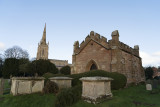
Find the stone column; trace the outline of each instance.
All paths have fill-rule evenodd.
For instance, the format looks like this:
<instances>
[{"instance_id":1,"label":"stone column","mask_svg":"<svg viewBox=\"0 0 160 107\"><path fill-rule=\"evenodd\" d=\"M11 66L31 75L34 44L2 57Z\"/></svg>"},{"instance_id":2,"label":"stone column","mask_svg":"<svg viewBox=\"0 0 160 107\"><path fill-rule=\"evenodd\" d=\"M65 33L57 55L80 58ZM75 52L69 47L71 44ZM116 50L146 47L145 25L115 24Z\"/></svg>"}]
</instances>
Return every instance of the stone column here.
<instances>
[{"instance_id":1,"label":"stone column","mask_svg":"<svg viewBox=\"0 0 160 107\"><path fill-rule=\"evenodd\" d=\"M2 78L0 78L0 95L3 95L4 81L4 79Z\"/></svg>"},{"instance_id":2,"label":"stone column","mask_svg":"<svg viewBox=\"0 0 160 107\"><path fill-rule=\"evenodd\" d=\"M113 80L112 78L104 77L84 77L80 79L82 82L82 99L90 103L97 104L95 103L99 103L107 99L112 97L111 88L111 83L110 85L111 80Z\"/></svg>"}]
</instances>

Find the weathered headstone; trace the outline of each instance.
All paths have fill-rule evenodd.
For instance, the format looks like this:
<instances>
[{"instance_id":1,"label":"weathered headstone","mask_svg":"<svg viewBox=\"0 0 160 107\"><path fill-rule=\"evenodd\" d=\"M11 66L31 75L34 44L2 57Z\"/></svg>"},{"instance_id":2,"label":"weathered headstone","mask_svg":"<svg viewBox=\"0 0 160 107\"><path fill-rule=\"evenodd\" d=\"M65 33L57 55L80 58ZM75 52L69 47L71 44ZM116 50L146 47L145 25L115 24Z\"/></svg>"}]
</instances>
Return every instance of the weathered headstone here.
<instances>
[{"instance_id":1,"label":"weathered headstone","mask_svg":"<svg viewBox=\"0 0 160 107\"><path fill-rule=\"evenodd\" d=\"M59 89L67 88L70 88L71 86L71 84L72 78L66 77L52 77L48 79L51 79L49 80L54 82L58 85Z\"/></svg>"},{"instance_id":2,"label":"weathered headstone","mask_svg":"<svg viewBox=\"0 0 160 107\"><path fill-rule=\"evenodd\" d=\"M4 79L2 78L0 78L0 95L3 95L4 81Z\"/></svg>"},{"instance_id":3,"label":"weathered headstone","mask_svg":"<svg viewBox=\"0 0 160 107\"><path fill-rule=\"evenodd\" d=\"M147 90L151 91L152 89L152 85L150 84L146 84L146 90Z\"/></svg>"},{"instance_id":4,"label":"weathered headstone","mask_svg":"<svg viewBox=\"0 0 160 107\"><path fill-rule=\"evenodd\" d=\"M111 80L113 80L112 78L104 77L84 77L80 79L83 83L82 94L82 99L90 103L97 104L95 103L99 103L107 99L112 97L111 88L111 83L110 85Z\"/></svg>"}]
</instances>

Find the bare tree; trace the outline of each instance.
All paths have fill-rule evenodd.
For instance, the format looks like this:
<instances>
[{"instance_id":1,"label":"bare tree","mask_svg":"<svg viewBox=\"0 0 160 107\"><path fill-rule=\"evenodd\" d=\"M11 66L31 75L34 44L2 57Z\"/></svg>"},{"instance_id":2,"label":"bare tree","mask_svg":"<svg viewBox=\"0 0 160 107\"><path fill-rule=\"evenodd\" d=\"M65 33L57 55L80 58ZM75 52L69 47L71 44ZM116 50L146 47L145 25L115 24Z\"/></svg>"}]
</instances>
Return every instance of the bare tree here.
<instances>
[{"instance_id":1,"label":"bare tree","mask_svg":"<svg viewBox=\"0 0 160 107\"><path fill-rule=\"evenodd\" d=\"M11 48L7 49L4 53L5 58L14 58L18 59L23 58L29 58L29 55L27 51L22 49L22 48L18 46L14 46Z\"/></svg>"}]
</instances>

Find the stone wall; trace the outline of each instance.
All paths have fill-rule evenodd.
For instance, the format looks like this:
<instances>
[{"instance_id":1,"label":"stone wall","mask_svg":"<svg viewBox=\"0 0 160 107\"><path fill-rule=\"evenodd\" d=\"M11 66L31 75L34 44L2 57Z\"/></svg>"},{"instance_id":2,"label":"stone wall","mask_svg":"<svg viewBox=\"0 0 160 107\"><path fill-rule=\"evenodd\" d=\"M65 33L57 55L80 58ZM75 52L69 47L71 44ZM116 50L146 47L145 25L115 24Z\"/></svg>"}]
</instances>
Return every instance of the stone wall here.
<instances>
[{"instance_id":1,"label":"stone wall","mask_svg":"<svg viewBox=\"0 0 160 107\"><path fill-rule=\"evenodd\" d=\"M61 68L68 65L68 60L59 60L53 59L49 59L51 63L55 64L55 65L58 69L62 69Z\"/></svg>"},{"instance_id":2,"label":"stone wall","mask_svg":"<svg viewBox=\"0 0 160 107\"><path fill-rule=\"evenodd\" d=\"M87 46L83 48L79 54L71 56L73 57L73 63L72 63L74 67L72 68L74 69L72 73L72 74L77 73L81 73L87 71L91 70L90 69L90 67L93 63L94 64L96 65L98 69L107 70L105 71L110 71L111 53L111 51L109 50L97 43L92 40L86 45Z\"/></svg>"},{"instance_id":3,"label":"stone wall","mask_svg":"<svg viewBox=\"0 0 160 107\"><path fill-rule=\"evenodd\" d=\"M44 87L44 78L42 77L12 77L11 93L14 95L25 94L35 93L38 92L42 92L42 91Z\"/></svg>"},{"instance_id":4,"label":"stone wall","mask_svg":"<svg viewBox=\"0 0 160 107\"><path fill-rule=\"evenodd\" d=\"M134 82L143 81L146 79L144 78L145 76L142 66L141 58L136 56L123 51L122 52L122 58L124 59L123 66L124 64L124 69L123 71L125 72L122 72L125 76L126 74L127 80L129 83Z\"/></svg>"}]
</instances>

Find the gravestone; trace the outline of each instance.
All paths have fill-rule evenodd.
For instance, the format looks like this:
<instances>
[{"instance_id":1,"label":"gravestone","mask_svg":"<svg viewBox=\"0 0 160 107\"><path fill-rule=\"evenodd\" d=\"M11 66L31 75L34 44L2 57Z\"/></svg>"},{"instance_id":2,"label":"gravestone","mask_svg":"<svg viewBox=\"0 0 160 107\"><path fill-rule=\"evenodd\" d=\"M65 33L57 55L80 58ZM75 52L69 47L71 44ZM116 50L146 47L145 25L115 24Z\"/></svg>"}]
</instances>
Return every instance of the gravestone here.
<instances>
[{"instance_id":1,"label":"gravestone","mask_svg":"<svg viewBox=\"0 0 160 107\"><path fill-rule=\"evenodd\" d=\"M151 91L152 89L152 85L150 84L146 84L146 90Z\"/></svg>"},{"instance_id":2,"label":"gravestone","mask_svg":"<svg viewBox=\"0 0 160 107\"><path fill-rule=\"evenodd\" d=\"M2 78L0 78L0 95L3 95L4 81L4 79Z\"/></svg>"}]
</instances>

